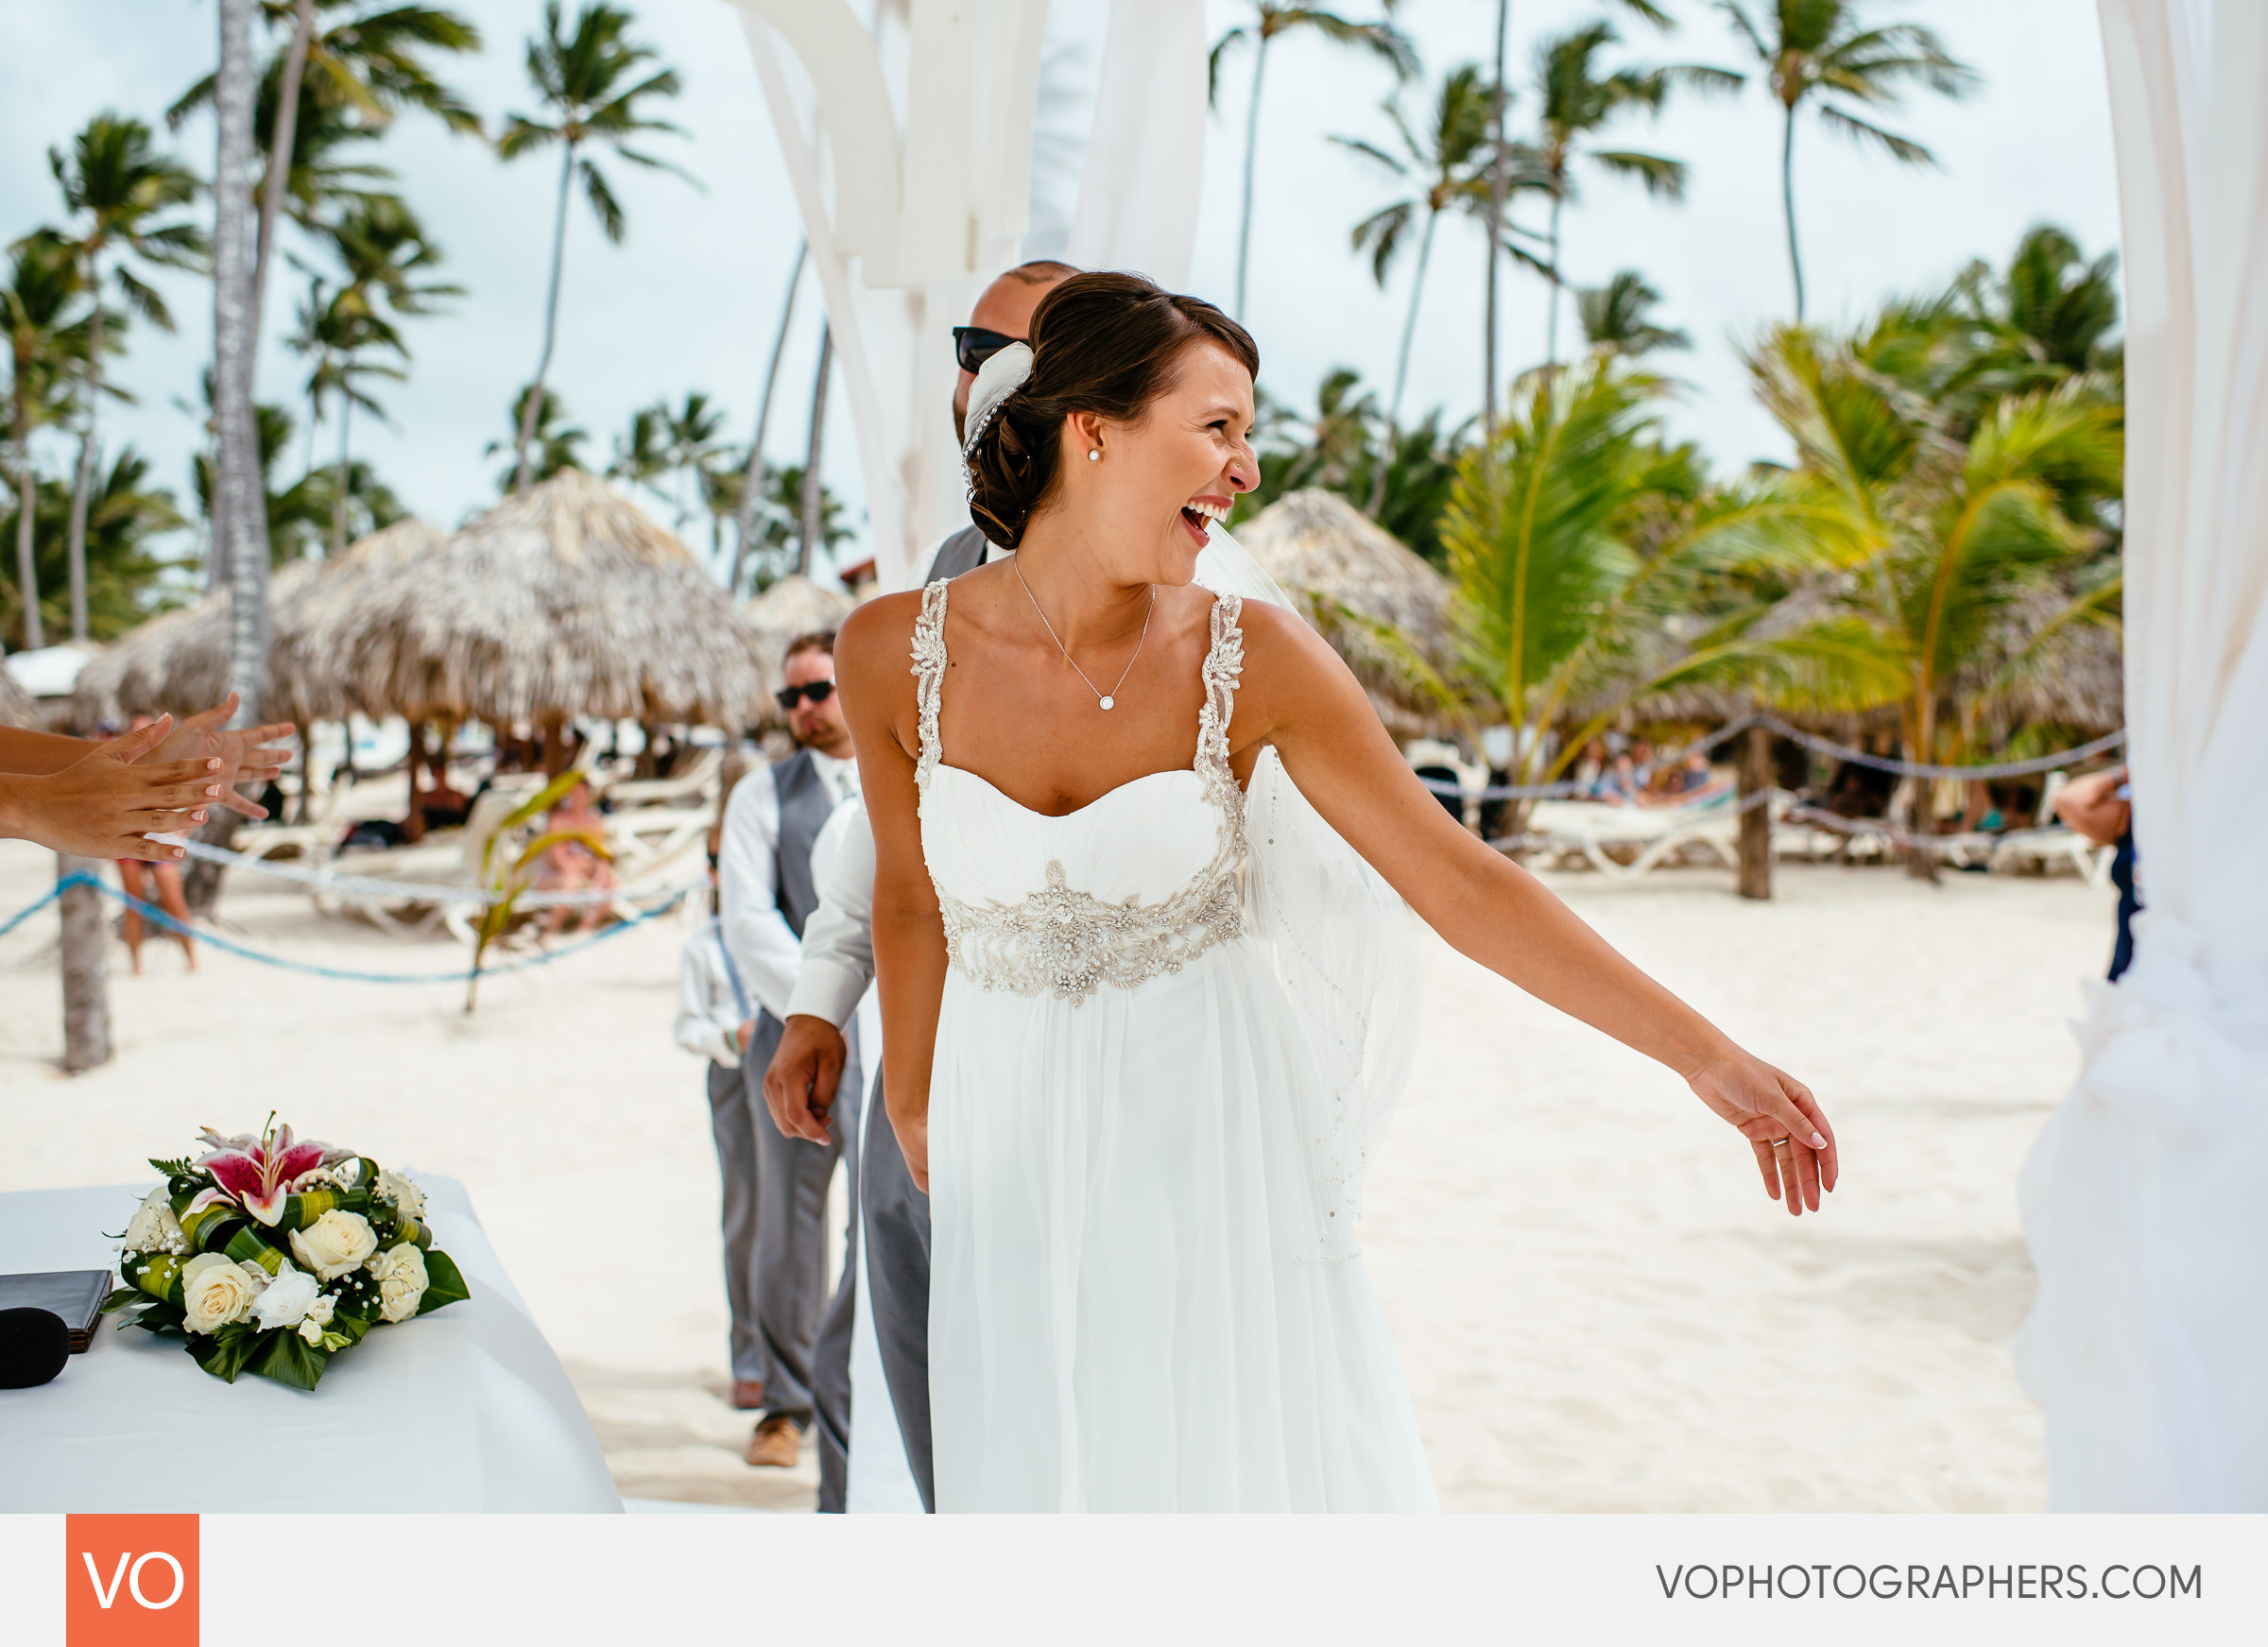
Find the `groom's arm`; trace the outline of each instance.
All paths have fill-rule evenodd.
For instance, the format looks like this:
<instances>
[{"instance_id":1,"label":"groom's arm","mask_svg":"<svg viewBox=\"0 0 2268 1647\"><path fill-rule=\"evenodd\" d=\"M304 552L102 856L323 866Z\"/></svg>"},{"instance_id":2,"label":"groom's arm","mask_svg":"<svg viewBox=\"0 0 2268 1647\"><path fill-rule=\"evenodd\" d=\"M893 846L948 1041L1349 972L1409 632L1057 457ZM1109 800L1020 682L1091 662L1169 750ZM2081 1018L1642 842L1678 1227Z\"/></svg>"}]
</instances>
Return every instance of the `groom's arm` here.
<instances>
[{"instance_id":1,"label":"groom's arm","mask_svg":"<svg viewBox=\"0 0 2268 1647\"><path fill-rule=\"evenodd\" d=\"M863 806L853 802L843 820L841 837L820 890L820 903L807 920L803 936L802 967L783 1015L783 1034L763 1081L766 1107L783 1135L825 1141L831 1135L826 1122L848 1057L843 1029L875 976L870 921L875 865L873 835Z\"/></svg>"}]
</instances>

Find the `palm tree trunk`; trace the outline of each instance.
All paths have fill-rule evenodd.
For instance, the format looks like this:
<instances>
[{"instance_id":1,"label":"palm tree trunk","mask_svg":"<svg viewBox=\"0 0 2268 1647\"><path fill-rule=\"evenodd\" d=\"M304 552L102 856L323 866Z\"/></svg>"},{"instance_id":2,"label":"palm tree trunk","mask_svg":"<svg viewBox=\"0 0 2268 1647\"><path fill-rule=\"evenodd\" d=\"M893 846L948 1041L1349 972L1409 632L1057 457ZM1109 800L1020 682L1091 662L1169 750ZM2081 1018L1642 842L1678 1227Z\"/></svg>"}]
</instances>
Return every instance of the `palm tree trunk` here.
<instances>
[{"instance_id":1,"label":"palm tree trunk","mask_svg":"<svg viewBox=\"0 0 2268 1647\"><path fill-rule=\"evenodd\" d=\"M1429 210L1420 247L1409 308L1399 351L1396 376L1388 420L1391 428L1399 429L1399 414L1404 392L1416 325L1418 318L1433 241L1439 215L1437 211Z\"/></svg>"},{"instance_id":2,"label":"palm tree trunk","mask_svg":"<svg viewBox=\"0 0 2268 1647\"><path fill-rule=\"evenodd\" d=\"M215 426L212 523L215 552L224 561L230 597L229 685L240 699L234 725L257 724L266 689L269 636L267 595L269 558L265 487L253 411L254 329L249 191L243 185L251 166L253 78L249 29L255 0L219 0L219 63L215 78L216 152L215 171L214 421ZM219 894L219 869L200 860L184 875L184 892L194 912L209 910ZM237 815L216 808L199 838L224 847L234 835Z\"/></svg>"},{"instance_id":3,"label":"palm tree trunk","mask_svg":"<svg viewBox=\"0 0 2268 1647\"><path fill-rule=\"evenodd\" d=\"M1241 318L1246 313L1246 285L1255 184L1255 161L1264 63L1270 37L1263 29L1257 38L1254 72L1247 118L1246 146L1245 151L1234 314Z\"/></svg>"},{"instance_id":4,"label":"palm tree trunk","mask_svg":"<svg viewBox=\"0 0 2268 1647\"><path fill-rule=\"evenodd\" d=\"M820 474L827 397L833 352L831 324L822 328L819 359L813 395L812 411L800 499L800 524L796 574L809 576L822 527L823 489Z\"/></svg>"},{"instance_id":5,"label":"palm tree trunk","mask_svg":"<svg viewBox=\"0 0 2268 1647\"><path fill-rule=\"evenodd\" d=\"M264 310L265 286L296 138L297 103L315 30L314 0L297 0L294 38L285 57L279 91L280 98L271 132L268 167L263 189L254 266L251 305L255 335Z\"/></svg>"},{"instance_id":6,"label":"palm tree trunk","mask_svg":"<svg viewBox=\"0 0 2268 1647\"><path fill-rule=\"evenodd\" d=\"M807 240L799 247L767 367L755 431L750 446L735 521L736 543L728 586L728 593L737 598L750 548L753 523L763 485L763 451L776 383L808 249Z\"/></svg>"},{"instance_id":7,"label":"palm tree trunk","mask_svg":"<svg viewBox=\"0 0 2268 1647\"><path fill-rule=\"evenodd\" d=\"M1933 758L1935 721L1935 681L1926 678L1916 703L1914 724L1917 730L1906 757L1910 763L1930 763ZM1909 825L1916 837L1934 833L1933 780L1916 776L1912 779L1914 800ZM1918 843L1908 848L1905 866L1910 877L1933 882L1938 878L1935 855Z\"/></svg>"},{"instance_id":8,"label":"palm tree trunk","mask_svg":"<svg viewBox=\"0 0 2268 1647\"><path fill-rule=\"evenodd\" d=\"M344 555L347 544L347 519L348 490L351 479L350 448L350 431L352 398L350 384L342 384L340 440L333 510L330 555L335 558Z\"/></svg>"},{"instance_id":9,"label":"palm tree trunk","mask_svg":"<svg viewBox=\"0 0 2268 1647\"><path fill-rule=\"evenodd\" d=\"M1558 363L1556 346L1562 283L1560 257L1560 242L1564 187L1560 179L1560 185L1554 190L1550 217L1551 279L1547 315L1547 367L1555 368Z\"/></svg>"},{"instance_id":10,"label":"palm tree trunk","mask_svg":"<svg viewBox=\"0 0 2268 1647\"><path fill-rule=\"evenodd\" d=\"M36 480L29 455L28 377L18 364L13 440L18 467L18 494L16 543L19 593L24 605L23 640L25 649L37 649L44 645L34 555L34 512L36 502Z\"/></svg>"},{"instance_id":11,"label":"palm tree trunk","mask_svg":"<svg viewBox=\"0 0 2268 1647\"><path fill-rule=\"evenodd\" d=\"M86 530L91 490L96 465L97 420L102 388L102 358L106 316L101 299L99 268L90 255L88 280L94 300L90 322L87 411L75 478L67 538L70 610L73 640L84 643L88 638Z\"/></svg>"},{"instance_id":12,"label":"palm tree trunk","mask_svg":"<svg viewBox=\"0 0 2268 1647\"><path fill-rule=\"evenodd\" d=\"M78 884L63 892L60 900L61 965L64 1020L64 1070L74 1073L107 1063L112 1055L107 995L107 935L103 928L100 893L92 885ZM101 866L94 860L59 854L56 862L59 880L77 873L100 874Z\"/></svg>"},{"instance_id":13,"label":"palm tree trunk","mask_svg":"<svg viewBox=\"0 0 2268 1647\"><path fill-rule=\"evenodd\" d=\"M522 409L513 488L514 496L526 492L530 478L530 450L555 341L570 187L576 148L572 141L565 143L557 206L542 345L536 372Z\"/></svg>"},{"instance_id":14,"label":"palm tree trunk","mask_svg":"<svg viewBox=\"0 0 2268 1647\"><path fill-rule=\"evenodd\" d=\"M1495 81L1491 103L1493 147L1489 180L1485 300L1485 354L1484 416L1486 434L1492 441L1498 421L1499 296L1498 278L1500 249L1508 186L1509 146L1505 127L1507 104L1505 82L1508 27L1512 0L1499 0L1497 31Z\"/></svg>"},{"instance_id":15,"label":"palm tree trunk","mask_svg":"<svg viewBox=\"0 0 2268 1647\"><path fill-rule=\"evenodd\" d=\"M1796 322L1800 325L1804 319L1805 302L1803 276L1797 241L1793 187L1793 142L1796 126L1796 109L1791 105L1786 108L1783 137L1782 177L1783 211L1794 287Z\"/></svg>"}]
</instances>

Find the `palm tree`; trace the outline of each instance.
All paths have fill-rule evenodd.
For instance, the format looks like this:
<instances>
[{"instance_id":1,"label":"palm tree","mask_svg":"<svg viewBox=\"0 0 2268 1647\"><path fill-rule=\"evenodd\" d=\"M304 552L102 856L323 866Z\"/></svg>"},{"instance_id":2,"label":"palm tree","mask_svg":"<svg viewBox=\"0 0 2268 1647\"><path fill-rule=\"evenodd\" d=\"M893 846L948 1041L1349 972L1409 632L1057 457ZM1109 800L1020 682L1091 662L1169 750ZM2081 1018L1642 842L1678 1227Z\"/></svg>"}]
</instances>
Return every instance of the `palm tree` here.
<instances>
[{"instance_id":1,"label":"palm tree","mask_svg":"<svg viewBox=\"0 0 2268 1647\"><path fill-rule=\"evenodd\" d=\"M257 345L252 310L252 249L246 182L252 171L254 70L249 32L254 0L218 0L219 49L214 90L217 148L215 174L214 276L215 314L213 395L217 459L213 516L215 546L231 589L230 687L239 695L241 717L257 721L263 695L268 642L267 584L270 559L264 510L260 506L260 465L252 385ZM226 828L232 814L217 815Z\"/></svg>"},{"instance_id":2,"label":"palm tree","mask_svg":"<svg viewBox=\"0 0 2268 1647\"><path fill-rule=\"evenodd\" d=\"M613 437L613 458L606 472L610 478L618 479L634 488L643 487L666 502L669 494L658 484L671 470L669 444L669 411L666 402L657 402L652 405L634 409L627 433Z\"/></svg>"},{"instance_id":3,"label":"palm tree","mask_svg":"<svg viewBox=\"0 0 2268 1647\"><path fill-rule=\"evenodd\" d=\"M806 459L802 470L797 558L794 569L798 575L808 575L814 563L814 550L824 529L822 463L827 403L833 352L831 323L823 321L807 437Z\"/></svg>"},{"instance_id":4,"label":"palm tree","mask_svg":"<svg viewBox=\"0 0 2268 1647\"><path fill-rule=\"evenodd\" d=\"M289 39L262 71L255 116L264 170L254 280L263 293L286 194L299 203L301 221L316 199L309 168L337 143L375 139L405 109L422 109L458 134L478 135L481 122L467 103L434 75L426 60L432 53L477 51L482 42L476 25L440 7L387 0L261 0L268 24L289 29ZM213 80L209 76L193 85L166 114L173 127L212 97ZM266 162L278 152L291 157L281 170ZM355 168L362 175L388 176L383 167Z\"/></svg>"},{"instance_id":5,"label":"palm tree","mask_svg":"<svg viewBox=\"0 0 2268 1647\"><path fill-rule=\"evenodd\" d=\"M1363 48L1390 64L1399 82L1417 72L1416 52L1404 35L1388 22L1357 23L1322 8L1281 4L1277 0L1249 0L1253 20L1229 29L1214 43L1209 55L1209 97L1217 94L1219 71L1227 51L1249 39L1255 51L1245 148L1234 313L1245 316L1254 195L1255 163L1263 77L1269 47L1278 36L1296 30L1310 30L1335 43ZM1390 18L1398 0L1382 0L1382 9Z\"/></svg>"},{"instance_id":6,"label":"palm tree","mask_svg":"<svg viewBox=\"0 0 2268 1647\"><path fill-rule=\"evenodd\" d=\"M1864 118L1855 108L1896 104L1901 83L1915 80L1950 98L1961 98L1978 79L1973 70L1952 59L1931 29L1913 24L1868 26L1862 22L1863 0L1716 0L1736 33L1759 61L1783 112L1782 198L1797 324L1804 318L1804 283L1797 238L1793 180L1793 148L1797 112L1809 100L1829 129L1859 142L1878 145L1899 162L1912 166L1936 163L1929 148Z\"/></svg>"},{"instance_id":7,"label":"palm tree","mask_svg":"<svg viewBox=\"0 0 2268 1647\"><path fill-rule=\"evenodd\" d=\"M1955 281L1951 306L1971 329L1971 350L1947 386L1948 398L1973 417L2000 397L2054 386L2084 376L2096 376L2108 390L2122 371L2122 352L2114 335L2119 323L2118 253L2107 251L2089 264L2068 232L2046 224L2025 232L2002 275L1980 259Z\"/></svg>"},{"instance_id":8,"label":"palm tree","mask_svg":"<svg viewBox=\"0 0 2268 1647\"><path fill-rule=\"evenodd\" d=\"M1704 65L1688 64L1599 72L1599 58L1620 39L1610 24L1602 21L1545 41L1538 48L1536 73L1539 105L1535 148L1543 188L1551 201L1547 241L1551 284L1547 324L1547 363L1557 365L1556 337L1564 276L1562 223L1564 206L1573 192L1572 163L1581 158L1608 172L1638 180L1654 197L1681 200L1688 169L1683 163L1645 151L1591 146L1601 129L1627 112L1640 109L1658 115L1673 87L1680 82L1707 92L1727 90L1743 84L1742 76Z\"/></svg>"},{"instance_id":9,"label":"palm tree","mask_svg":"<svg viewBox=\"0 0 2268 1647\"><path fill-rule=\"evenodd\" d=\"M1692 345L1687 332L1655 325L1650 315L1661 297L1636 270L1621 270L1604 287L1578 289L1576 310L1588 344L1634 360L1658 350L1689 350Z\"/></svg>"},{"instance_id":10,"label":"palm tree","mask_svg":"<svg viewBox=\"0 0 2268 1647\"><path fill-rule=\"evenodd\" d=\"M793 315L801 273L808 256L808 241L800 242L782 307L781 318L770 352L754 431L737 484L730 489L734 494L735 551L727 580L727 592L737 596L752 544L753 522L764 487L764 449L779 370Z\"/></svg>"},{"instance_id":11,"label":"palm tree","mask_svg":"<svg viewBox=\"0 0 2268 1647\"><path fill-rule=\"evenodd\" d=\"M679 167L628 146L628 139L644 132L681 134L679 127L644 114L646 104L678 94L681 84L674 70L662 69L631 82L657 53L624 38L633 20L627 11L604 3L585 3L571 36L563 35L559 0L546 0L543 33L527 43L526 67L548 119L511 114L497 144L498 155L508 161L556 143L562 151L541 350L529 394L524 396L513 491L524 491L530 483L531 451L554 347L570 188L579 168L589 204L608 240L619 245L626 231L625 216L604 174L582 151L586 143L604 143L627 163L692 179Z\"/></svg>"},{"instance_id":12,"label":"palm tree","mask_svg":"<svg viewBox=\"0 0 2268 1647\"><path fill-rule=\"evenodd\" d=\"M720 453L725 416L703 391L689 391L678 410L664 412L667 464L677 478L676 530L682 536L698 502L705 496L709 464ZM716 549L713 518L713 557Z\"/></svg>"},{"instance_id":13,"label":"palm tree","mask_svg":"<svg viewBox=\"0 0 2268 1647\"><path fill-rule=\"evenodd\" d=\"M1895 694L1897 671L1863 623L1843 617L1773 628L1770 603L1744 596L1744 580L1796 577L1851 562L1866 546L1849 515L1805 476L1772 475L1689 496L1685 455L1659 447L1653 406L1664 389L1661 380L1603 355L1566 370L1534 372L1490 448L1473 451L1461 464L1443 526L1469 680L1434 682L1446 696L1471 690L1515 728L1513 781L1527 785L1557 780L1592 738L1621 717L1670 694L1704 685L1752 693L1776 700L1852 709ZM1404 648L1405 661L1422 678L1427 668Z\"/></svg>"},{"instance_id":14,"label":"palm tree","mask_svg":"<svg viewBox=\"0 0 2268 1647\"><path fill-rule=\"evenodd\" d=\"M352 407L360 405L384 420L384 409L360 386L370 378L403 381L407 375L401 366L380 364L370 358L371 351L387 351L405 366L411 353L395 321L433 314L441 300L462 294L461 286L421 278L443 260L410 208L393 196L370 196L324 229L346 280L323 306L309 334L319 362L309 390L316 395L318 381L335 393L340 412L339 454L334 493L333 554L343 553L347 544L346 509L351 492L350 428Z\"/></svg>"},{"instance_id":15,"label":"palm tree","mask_svg":"<svg viewBox=\"0 0 2268 1647\"><path fill-rule=\"evenodd\" d=\"M73 219L72 245L79 263L79 281L92 299L83 423L74 483L67 548L73 637L87 639L86 530L90 496L98 463L97 416L105 386L101 370L107 346L105 289L114 279L123 302L165 331L173 330L173 319L160 294L134 275L129 259L171 269L194 266L210 249L199 228L172 214L194 199L198 180L187 166L153 152L150 129L144 122L109 112L95 115L74 140L69 152L50 148L49 163ZM106 267L105 256L115 249L117 261Z\"/></svg>"},{"instance_id":16,"label":"palm tree","mask_svg":"<svg viewBox=\"0 0 2268 1647\"><path fill-rule=\"evenodd\" d=\"M1419 224L1416 267L1387 412L1389 423L1398 427L1413 341L1439 216L1452 208L1477 214L1487 197L1485 171L1492 89L1483 80L1478 64L1465 63L1444 79L1422 132L1413 130L1395 98L1382 106L1399 139L1401 154L1393 153L1366 140L1334 135L1332 141L1379 163L1399 182L1411 185L1415 192L1370 214L1354 226L1349 236L1354 249L1369 251L1373 276L1381 290L1414 225Z\"/></svg>"},{"instance_id":17,"label":"palm tree","mask_svg":"<svg viewBox=\"0 0 2268 1647\"><path fill-rule=\"evenodd\" d=\"M84 542L91 639L114 639L146 618L171 563L152 553L152 540L186 524L170 491L148 484L149 463L129 444L121 450L105 473L97 477L87 503ZM39 481L35 507L35 559L42 587L59 587L66 575L67 540L76 488L58 478ZM15 622L13 583L0 582L0 627ZM0 520L12 521L18 503L11 492L0 499Z\"/></svg>"},{"instance_id":18,"label":"palm tree","mask_svg":"<svg viewBox=\"0 0 2268 1647\"><path fill-rule=\"evenodd\" d=\"M259 510L271 549L271 566L311 556L330 526L335 472L325 469L309 471L288 485L281 484L276 473L295 433L295 420L286 407L264 403L255 408L254 425L257 443ZM209 523L215 509L215 475L212 458L199 453L191 458L192 494Z\"/></svg>"},{"instance_id":19,"label":"palm tree","mask_svg":"<svg viewBox=\"0 0 2268 1647\"><path fill-rule=\"evenodd\" d=\"M1814 481L1867 542L1850 602L1901 661L1900 710L1907 760L1929 763L1957 753L1944 734L1974 714L1956 713L1949 694L1963 676L1993 676L2005 621L2023 598L2051 592L2099 548L2103 535L2064 512L2059 493L2070 486L2115 492L2123 468L2121 409L2080 381L2002 399L1966 440L1955 434L1946 414L1870 367L1851 347L1785 325L1775 329L1747 358L1760 398L1797 447L1799 472ZM1909 860L1926 873L1926 854Z\"/></svg>"},{"instance_id":20,"label":"palm tree","mask_svg":"<svg viewBox=\"0 0 2268 1647\"><path fill-rule=\"evenodd\" d=\"M26 236L12 248L8 285L0 288L0 330L5 330L10 365L9 436L16 471L16 577L24 647L33 650L45 644L34 549L37 484L30 444L33 428L60 417L66 379L85 358L91 322L77 307L81 291L80 267L72 247L51 229Z\"/></svg>"},{"instance_id":21,"label":"palm tree","mask_svg":"<svg viewBox=\"0 0 2268 1647\"><path fill-rule=\"evenodd\" d=\"M531 385L512 401L510 412L512 433L508 437L488 443L483 455L511 455L513 462L497 475L501 493L511 496L568 468L583 469L580 448L588 437L586 430L564 424L567 415L563 403L555 390L544 388L532 408L528 402L539 393Z\"/></svg>"}]
</instances>

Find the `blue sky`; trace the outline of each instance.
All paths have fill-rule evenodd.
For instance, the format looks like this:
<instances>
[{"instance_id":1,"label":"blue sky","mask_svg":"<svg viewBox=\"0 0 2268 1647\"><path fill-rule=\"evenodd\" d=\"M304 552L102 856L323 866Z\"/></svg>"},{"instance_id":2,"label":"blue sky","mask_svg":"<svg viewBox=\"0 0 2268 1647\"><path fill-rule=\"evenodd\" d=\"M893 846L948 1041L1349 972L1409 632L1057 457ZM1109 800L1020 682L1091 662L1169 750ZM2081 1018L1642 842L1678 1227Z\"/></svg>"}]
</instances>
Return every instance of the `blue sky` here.
<instances>
[{"instance_id":1,"label":"blue sky","mask_svg":"<svg viewBox=\"0 0 2268 1647\"><path fill-rule=\"evenodd\" d=\"M675 112L688 138L656 143L701 181L615 169L631 232L616 249L576 209L554 378L600 466L634 406L702 387L730 410L734 439L746 439L799 231L734 12L720 0L632 0L642 34L686 80ZM1889 294L1939 284L1976 254L2002 261L2023 229L2043 219L2068 227L2090 254L2116 245L2118 218L2100 41L2091 0L1880 0L1876 15L1929 24L1984 79L1965 103L1918 94L1881 119L1935 149L1941 169L1904 169L1807 125L1797 135L1797 192L1813 318L1852 320ZM1566 220L1568 270L1582 284L1634 266L1663 292L1663 317L1693 335L1693 352L1660 358L1687 385L1668 418L1724 467L1781 454L1776 432L1747 397L1736 346L1792 305L1778 198L1778 112L1755 83L1738 96L1675 101L1658 121L1633 120L1613 140L1683 158L1693 169L1683 205L1652 202L1635 185L1590 175ZM509 164L408 114L382 147L469 294L442 317L412 323L413 380L381 389L392 426L356 420L356 444L412 507L446 525L493 500L496 461L481 455L537 355L554 167L543 156ZM1383 388L1390 380L1413 266L1405 260L1382 293L1347 242L1353 222L1393 196L1374 165L1327 141L1335 132L1386 141L1387 73L1371 60L1288 36L1271 55L1263 110L1251 303L1268 389L1300 406L1330 367L1350 364ZM213 0L11 0L0 9L0 239L53 219L59 210L44 151L103 107L156 117L214 58ZM166 283L182 330L169 338L142 328L120 375L140 403L106 413L112 440L131 439L182 495L198 430L177 403L192 400L210 340L210 288L177 278ZM1468 226L1444 224L1418 326L1406 409L1443 406L1453 423L1480 406L1481 247ZM1057 0L1035 189L1034 251L1067 215L1103 0ZM1231 291L1248 58L1229 60L1211 130L1193 287L1226 303ZM530 108L521 44L541 17L538 0L456 0L488 36L485 53L443 69L486 118ZM1493 51L1492 0L1404 0L1400 18L1418 44L1428 80ZM1744 65L1722 18L1699 0L1666 0L1682 26L1668 36L1618 15L1630 60ZM806 286L767 445L776 461L799 455L816 355L817 302ZM259 392L303 409L304 367L280 346L300 280L284 270L272 300ZM1603 0L1514 0L1514 85L1519 86L1537 39L1602 15ZM1539 281L1504 276L1507 369L1542 358L1545 305ZM860 510L852 433L834 395L827 474ZM200 118L170 141L209 170L211 126ZM1246 9L1237 0L1209 0L1216 35ZM1415 115L1430 94L1416 85L1403 94Z\"/></svg>"}]
</instances>

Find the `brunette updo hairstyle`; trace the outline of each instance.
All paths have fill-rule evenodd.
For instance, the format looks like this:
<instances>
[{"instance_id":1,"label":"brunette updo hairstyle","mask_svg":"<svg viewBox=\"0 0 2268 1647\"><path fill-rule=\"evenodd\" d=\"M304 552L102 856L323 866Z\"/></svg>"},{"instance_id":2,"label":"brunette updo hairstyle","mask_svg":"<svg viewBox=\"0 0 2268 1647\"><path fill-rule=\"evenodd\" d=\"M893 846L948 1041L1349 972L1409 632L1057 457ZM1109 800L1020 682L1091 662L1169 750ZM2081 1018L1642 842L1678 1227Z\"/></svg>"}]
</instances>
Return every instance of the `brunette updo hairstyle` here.
<instances>
[{"instance_id":1,"label":"brunette updo hairstyle","mask_svg":"<svg viewBox=\"0 0 2268 1647\"><path fill-rule=\"evenodd\" d=\"M1036 308L1029 332L1034 359L1030 376L996 406L968 452L971 514L993 544L1012 551L1057 482L1062 420L1084 410L1118 422L1137 422L1151 401L1175 382L1181 351L1200 339L1217 343L1257 376L1259 352L1247 332L1218 307L1198 298L1167 292L1140 274L1107 271L1077 274L1056 284Z\"/></svg>"}]
</instances>

